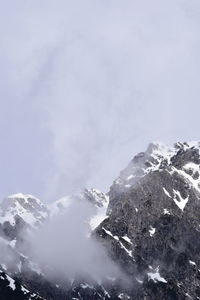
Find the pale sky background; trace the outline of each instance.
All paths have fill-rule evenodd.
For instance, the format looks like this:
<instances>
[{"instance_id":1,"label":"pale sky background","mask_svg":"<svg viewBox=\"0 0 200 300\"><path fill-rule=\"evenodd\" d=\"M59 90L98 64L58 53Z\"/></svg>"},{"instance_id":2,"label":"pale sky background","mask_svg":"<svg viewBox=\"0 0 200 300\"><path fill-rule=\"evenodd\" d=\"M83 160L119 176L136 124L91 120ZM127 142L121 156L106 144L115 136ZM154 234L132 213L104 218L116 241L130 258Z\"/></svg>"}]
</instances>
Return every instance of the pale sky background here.
<instances>
[{"instance_id":1,"label":"pale sky background","mask_svg":"<svg viewBox=\"0 0 200 300\"><path fill-rule=\"evenodd\" d=\"M31 193L46 201L51 201L85 186L98 188L106 192L112 182L133 156L139 151L144 151L151 140L158 140L169 143L179 140L199 140L200 120L200 0L194 0L120 0L41 0L0 0L0 139L1 143L0 154L0 197L17 192Z\"/></svg>"}]
</instances>

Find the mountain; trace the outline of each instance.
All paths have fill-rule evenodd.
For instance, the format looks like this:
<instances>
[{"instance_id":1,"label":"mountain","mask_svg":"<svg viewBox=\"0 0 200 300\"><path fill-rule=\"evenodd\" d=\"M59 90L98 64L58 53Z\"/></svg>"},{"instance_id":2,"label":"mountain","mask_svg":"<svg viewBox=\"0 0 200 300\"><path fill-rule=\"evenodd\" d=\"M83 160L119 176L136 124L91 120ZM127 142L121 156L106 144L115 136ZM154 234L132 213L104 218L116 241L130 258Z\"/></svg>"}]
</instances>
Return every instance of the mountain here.
<instances>
[{"instance_id":1,"label":"mountain","mask_svg":"<svg viewBox=\"0 0 200 300\"><path fill-rule=\"evenodd\" d=\"M38 199L31 195L25 195L20 193L9 196L3 200L0 206L0 271L2 275L0 278L0 296L5 297L4 299L66 299L67 294L66 287L71 287L71 279L59 280L54 284L49 279L46 271L46 267L38 265L29 254L24 243L24 236L41 228L52 218L56 216L60 217L75 202L81 202L90 206L90 218L88 226L92 229L99 225L102 220L106 218L106 212L108 204L108 196L97 190L93 189L84 189L83 191L60 199L49 205L45 205ZM12 287L9 285L12 280ZM42 295L42 298L38 295Z\"/></svg>"},{"instance_id":2,"label":"mountain","mask_svg":"<svg viewBox=\"0 0 200 300\"><path fill-rule=\"evenodd\" d=\"M177 143L171 149L158 143L151 144L146 151L134 157L128 166L120 175L111 187L109 192L110 200L108 211L110 216L102 222L96 232L104 244L106 240L112 256L126 271L132 279L132 289L127 290L127 295L132 299L179 299L199 299L200 259L200 237L199 226L200 212L199 208L200 202L200 160L199 151L200 143L192 143Z\"/></svg>"},{"instance_id":3,"label":"mountain","mask_svg":"<svg viewBox=\"0 0 200 300\"><path fill-rule=\"evenodd\" d=\"M1 299L35 299L30 297L41 297L41 299L67 299L90 300L111 299L155 300L160 299L167 300L200 299L200 161L200 142L192 142L188 143L177 143L171 147L166 146L160 143L151 143L145 152L137 154L113 183L107 195L93 189L87 189L77 194L65 197L48 206L32 196L19 194L8 197L2 202L0 217L0 231L1 237L0 244L8 257L10 252L15 259L15 267L6 260L1 263L0 274L0 295L6 295ZM121 271L124 277L106 278L100 282L88 277L84 278L62 278L58 284L58 279L53 280L48 278L41 266L37 264L24 254L20 245L23 241L23 229L34 230L43 226L45 221L61 214L68 209L75 199L90 204L93 208L90 223L92 232L89 239L95 238L104 248L110 258ZM7 296L7 291L12 293L16 290L24 296ZM28 298L24 298L28 293L33 295Z\"/></svg>"},{"instance_id":4,"label":"mountain","mask_svg":"<svg viewBox=\"0 0 200 300\"><path fill-rule=\"evenodd\" d=\"M44 204L38 199L31 195L15 194L4 199L0 207L0 231L4 234L11 239L17 238L21 230L25 225L29 227L36 227L42 224L44 220L48 217L48 210Z\"/></svg>"}]
</instances>

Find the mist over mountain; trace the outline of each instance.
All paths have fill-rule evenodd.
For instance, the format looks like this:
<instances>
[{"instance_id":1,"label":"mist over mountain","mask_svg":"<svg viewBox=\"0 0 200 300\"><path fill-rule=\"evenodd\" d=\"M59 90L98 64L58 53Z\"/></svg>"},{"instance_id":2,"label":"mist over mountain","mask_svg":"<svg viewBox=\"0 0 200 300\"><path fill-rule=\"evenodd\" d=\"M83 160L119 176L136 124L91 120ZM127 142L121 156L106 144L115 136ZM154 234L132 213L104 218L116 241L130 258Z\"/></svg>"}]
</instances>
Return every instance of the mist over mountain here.
<instances>
[{"instance_id":1,"label":"mist over mountain","mask_svg":"<svg viewBox=\"0 0 200 300\"><path fill-rule=\"evenodd\" d=\"M0 198L23 191L34 195L45 202L51 202L66 195L75 193L80 189L95 187L106 193L113 180L130 160L133 154L138 152L153 140L161 140L168 144L181 140L199 140L199 100L200 88L199 84L200 70L200 24L199 20L200 2L196 0L170 0L166 1L150 0L100 0L68 0L48 1L32 0L4 1L0 0L0 78L1 82L0 97L1 101L0 122L1 153L0 160L1 169L0 178Z\"/></svg>"},{"instance_id":2,"label":"mist over mountain","mask_svg":"<svg viewBox=\"0 0 200 300\"><path fill-rule=\"evenodd\" d=\"M0 1L0 193L0 300L196 300L200 300L200 146L199 140L200 82L200 0L83 0L16 0Z\"/></svg>"},{"instance_id":3,"label":"mist over mountain","mask_svg":"<svg viewBox=\"0 0 200 300\"><path fill-rule=\"evenodd\" d=\"M107 194L94 189L86 189L63 198L49 205L45 205L38 199L30 195L19 194L11 195L2 201L0 215L0 296L4 299L54 299L101 300L116 299L151 300L162 299L166 300L199 299L200 295L199 283L200 277L200 239L199 226L200 212L199 208L200 194L200 142L179 143L171 147L158 143L151 143L146 150L135 156L112 184Z\"/></svg>"}]
</instances>

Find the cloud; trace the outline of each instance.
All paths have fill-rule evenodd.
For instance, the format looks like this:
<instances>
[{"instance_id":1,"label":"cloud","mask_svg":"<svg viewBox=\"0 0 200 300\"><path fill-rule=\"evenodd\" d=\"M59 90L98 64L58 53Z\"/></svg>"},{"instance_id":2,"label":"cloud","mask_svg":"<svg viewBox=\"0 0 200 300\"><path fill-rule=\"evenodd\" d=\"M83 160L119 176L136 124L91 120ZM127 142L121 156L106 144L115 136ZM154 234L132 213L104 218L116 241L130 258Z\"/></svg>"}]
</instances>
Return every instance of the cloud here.
<instances>
[{"instance_id":1,"label":"cloud","mask_svg":"<svg viewBox=\"0 0 200 300\"><path fill-rule=\"evenodd\" d=\"M13 252L9 245L9 241L1 237L0 238L0 262L2 267L6 269L7 268L12 269L16 264L17 259L17 255Z\"/></svg>"},{"instance_id":2,"label":"cloud","mask_svg":"<svg viewBox=\"0 0 200 300\"><path fill-rule=\"evenodd\" d=\"M80 276L100 282L108 276L113 277L117 277L122 276L120 269L111 261L102 245L94 238L89 237L90 233L89 222L94 213L94 207L90 204L75 197L67 209L63 213L53 217L48 221L39 229L34 232L30 232L24 234L24 243L25 249L28 249L28 255L33 261L38 263L44 273L50 278L62 278L64 275L71 279Z\"/></svg>"},{"instance_id":3,"label":"cloud","mask_svg":"<svg viewBox=\"0 0 200 300\"><path fill-rule=\"evenodd\" d=\"M58 197L85 186L95 186L106 191L114 178L136 152L144 149L150 140L161 140L168 142L179 140L198 139L199 77L199 16L200 6L199 1L171 0L164 3L157 0L150 1L103 1L42 1L20 1L16 5L8 1L1 3L1 45L2 54L0 60L1 71L0 78L6 83L2 93L3 99L9 99L9 103L17 102L16 111L24 107L29 107L29 119L32 125L37 119L37 148L41 147L44 151L33 160L27 159L26 164L39 165L33 173L40 178L45 178L45 182L35 182L33 190L39 191L47 199ZM36 131L31 126L30 135ZM26 151L33 152L35 147L30 148ZM24 166L23 157L19 157ZM15 119L16 129L18 123ZM43 157L40 161L37 157Z\"/></svg>"}]
</instances>

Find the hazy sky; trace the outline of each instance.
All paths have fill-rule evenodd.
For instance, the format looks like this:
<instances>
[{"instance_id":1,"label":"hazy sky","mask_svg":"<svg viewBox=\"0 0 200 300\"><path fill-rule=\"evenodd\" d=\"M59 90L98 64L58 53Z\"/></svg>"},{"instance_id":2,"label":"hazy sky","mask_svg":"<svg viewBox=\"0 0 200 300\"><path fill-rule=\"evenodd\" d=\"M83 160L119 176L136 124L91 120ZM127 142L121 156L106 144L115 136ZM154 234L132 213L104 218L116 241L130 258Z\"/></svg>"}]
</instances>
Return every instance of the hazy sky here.
<instances>
[{"instance_id":1,"label":"hazy sky","mask_svg":"<svg viewBox=\"0 0 200 300\"><path fill-rule=\"evenodd\" d=\"M0 101L1 105L0 116L0 197L17 192L31 193L46 201L56 199L84 186L92 186L106 191L119 172L137 152L145 149L150 141L159 140L168 143L178 140L199 140L200 98L200 0L171 0L165 1L157 0L70 0L30 0L6 1L0 0Z\"/></svg>"}]
</instances>

